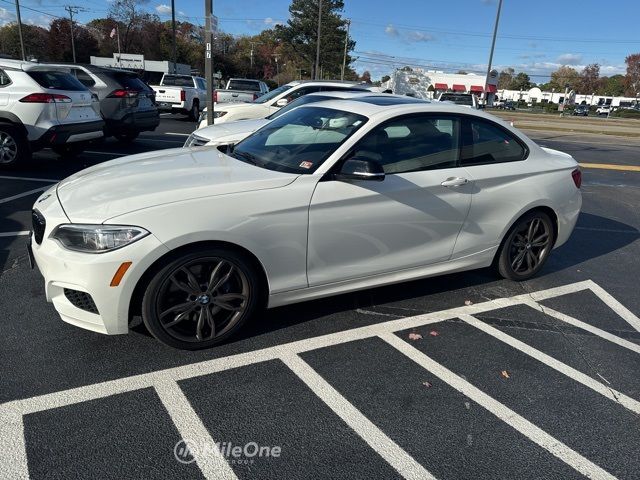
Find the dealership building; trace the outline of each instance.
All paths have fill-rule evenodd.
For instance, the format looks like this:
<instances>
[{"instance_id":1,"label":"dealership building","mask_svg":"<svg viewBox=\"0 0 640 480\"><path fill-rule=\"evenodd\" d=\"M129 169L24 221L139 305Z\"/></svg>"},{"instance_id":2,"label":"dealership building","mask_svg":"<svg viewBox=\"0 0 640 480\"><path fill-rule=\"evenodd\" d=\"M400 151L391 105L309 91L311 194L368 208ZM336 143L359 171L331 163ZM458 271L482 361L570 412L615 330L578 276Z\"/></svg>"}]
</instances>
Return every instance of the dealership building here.
<instances>
[{"instance_id":1,"label":"dealership building","mask_svg":"<svg viewBox=\"0 0 640 480\"><path fill-rule=\"evenodd\" d=\"M536 103L564 103L565 91L543 91L537 87L526 90L498 90L497 95L498 99L504 101L522 101L529 104ZM568 96L567 104L580 104L597 106L600 105L610 105L614 107L626 107L634 105L638 103L638 99L634 97L611 96L592 94L577 94L573 91L569 91Z\"/></svg>"},{"instance_id":2,"label":"dealership building","mask_svg":"<svg viewBox=\"0 0 640 480\"><path fill-rule=\"evenodd\" d=\"M477 95L486 97L489 104L494 100L497 91L498 71L492 70L487 81L486 76L473 73L459 73L455 74L432 70L416 69L409 70L396 70L388 81L382 83L381 90L391 90L394 94L414 96L420 98L433 98L442 92L472 93Z\"/></svg>"}]
</instances>

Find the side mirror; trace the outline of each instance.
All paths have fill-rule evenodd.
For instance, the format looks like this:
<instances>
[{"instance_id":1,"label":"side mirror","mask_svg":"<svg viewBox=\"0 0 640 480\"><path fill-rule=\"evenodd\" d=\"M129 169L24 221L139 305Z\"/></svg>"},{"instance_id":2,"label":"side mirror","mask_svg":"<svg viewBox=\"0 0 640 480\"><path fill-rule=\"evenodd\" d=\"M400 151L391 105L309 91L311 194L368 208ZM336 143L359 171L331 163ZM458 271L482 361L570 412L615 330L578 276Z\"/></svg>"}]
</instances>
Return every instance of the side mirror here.
<instances>
[{"instance_id":1,"label":"side mirror","mask_svg":"<svg viewBox=\"0 0 640 480\"><path fill-rule=\"evenodd\" d=\"M336 174L334 178L341 181L359 180L376 181L384 181L385 175L383 168L380 164L373 160L354 157L346 161L342 166L340 172Z\"/></svg>"},{"instance_id":2,"label":"side mirror","mask_svg":"<svg viewBox=\"0 0 640 480\"><path fill-rule=\"evenodd\" d=\"M288 100L285 98L281 98L276 102L276 106L279 107L283 107L287 105L288 104Z\"/></svg>"}]
</instances>

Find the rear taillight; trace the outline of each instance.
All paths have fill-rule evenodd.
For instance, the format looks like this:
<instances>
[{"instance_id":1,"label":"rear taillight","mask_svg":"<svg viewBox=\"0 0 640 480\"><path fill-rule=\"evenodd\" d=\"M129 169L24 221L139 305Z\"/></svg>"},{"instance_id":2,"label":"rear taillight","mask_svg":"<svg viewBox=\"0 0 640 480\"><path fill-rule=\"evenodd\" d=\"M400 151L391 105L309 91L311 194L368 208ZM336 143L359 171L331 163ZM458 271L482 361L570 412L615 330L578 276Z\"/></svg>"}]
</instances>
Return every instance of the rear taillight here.
<instances>
[{"instance_id":1,"label":"rear taillight","mask_svg":"<svg viewBox=\"0 0 640 480\"><path fill-rule=\"evenodd\" d=\"M181 90L180 93L180 99L182 102L186 101L186 92L183 90Z\"/></svg>"},{"instance_id":2,"label":"rear taillight","mask_svg":"<svg viewBox=\"0 0 640 480\"><path fill-rule=\"evenodd\" d=\"M578 189L581 187L582 179L582 174L580 169L576 169L572 171L571 175L575 185Z\"/></svg>"},{"instance_id":3,"label":"rear taillight","mask_svg":"<svg viewBox=\"0 0 640 480\"><path fill-rule=\"evenodd\" d=\"M213 102L216 103L217 103L218 99L218 95L216 90L214 90L213 93Z\"/></svg>"},{"instance_id":4,"label":"rear taillight","mask_svg":"<svg viewBox=\"0 0 640 480\"><path fill-rule=\"evenodd\" d=\"M140 92L135 90L117 89L110 93L107 98L127 98L136 97Z\"/></svg>"},{"instance_id":5,"label":"rear taillight","mask_svg":"<svg viewBox=\"0 0 640 480\"><path fill-rule=\"evenodd\" d=\"M20 102L25 103L71 103L72 101L70 97L61 94L39 93L33 93L26 96L19 100Z\"/></svg>"}]
</instances>

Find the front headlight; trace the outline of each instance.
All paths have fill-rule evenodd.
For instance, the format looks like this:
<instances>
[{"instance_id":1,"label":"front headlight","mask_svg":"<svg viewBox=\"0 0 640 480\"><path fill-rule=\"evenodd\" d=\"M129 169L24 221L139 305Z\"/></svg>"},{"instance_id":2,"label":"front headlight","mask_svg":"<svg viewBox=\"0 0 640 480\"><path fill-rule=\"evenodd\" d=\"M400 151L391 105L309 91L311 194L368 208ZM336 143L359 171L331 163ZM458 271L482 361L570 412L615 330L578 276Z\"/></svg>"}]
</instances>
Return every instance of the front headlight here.
<instances>
[{"instance_id":1,"label":"front headlight","mask_svg":"<svg viewBox=\"0 0 640 480\"><path fill-rule=\"evenodd\" d=\"M136 241L146 236L150 233L141 227L108 225L94 225L65 224L57 226L51 234L51 238L57 241L64 247L70 250L87 253L102 253L114 250L123 247Z\"/></svg>"}]
</instances>

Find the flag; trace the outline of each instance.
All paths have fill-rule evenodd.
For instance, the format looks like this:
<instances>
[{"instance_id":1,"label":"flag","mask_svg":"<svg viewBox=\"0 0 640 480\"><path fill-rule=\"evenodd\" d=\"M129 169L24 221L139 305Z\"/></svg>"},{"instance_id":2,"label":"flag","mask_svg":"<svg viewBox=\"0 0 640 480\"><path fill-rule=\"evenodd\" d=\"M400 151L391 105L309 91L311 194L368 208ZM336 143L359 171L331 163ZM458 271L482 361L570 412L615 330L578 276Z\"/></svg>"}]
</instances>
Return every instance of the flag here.
<instances>
[{"instance_id":1,"label":"flag","mask_svg":"<svg viewBox=\"0 0 640 480\"><path fill-rule=\"evenodd\" d=\"M116 28L113 28L110 34L110 38L113 38L116 34Z\"/></svg>"}]
</instances>

